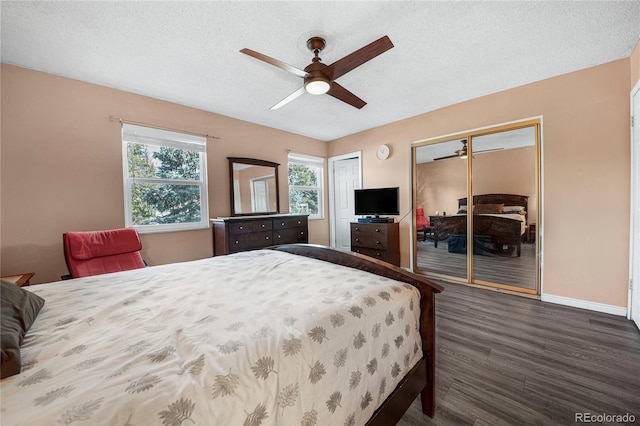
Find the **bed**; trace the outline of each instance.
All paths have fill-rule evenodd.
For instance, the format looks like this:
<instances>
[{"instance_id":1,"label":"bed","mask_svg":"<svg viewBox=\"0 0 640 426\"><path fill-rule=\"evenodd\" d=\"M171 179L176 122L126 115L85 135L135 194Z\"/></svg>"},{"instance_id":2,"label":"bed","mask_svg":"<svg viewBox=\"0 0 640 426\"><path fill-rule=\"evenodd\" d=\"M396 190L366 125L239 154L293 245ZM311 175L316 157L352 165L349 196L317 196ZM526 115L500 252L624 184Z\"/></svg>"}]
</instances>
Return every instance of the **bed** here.
<instances>
[{"instance_id":1,"label":"bed","mask_svg":"<svg viewBox=\"0 0 640 426\"><path fill-rule=\"evenodd\" d=\"M527 217L528 197L523 195L501 194L483 194L473 196L473 212L474 254L509 255L515 252L519 258L521 254L521 245L527 229ZM458 213L454 215L435 217L434 232L435 248L439 241L448 241L454 243L463 241L466 248L467 222L467 197L458 199Z\"/></svg>"},{"instance_id":2,"label":"bed","mask_svg":"<svg viewBox=\"0 0 640 426\"><path fill-rule=\"evenodd\" d=\"M47 301L21 344L22 373L2 379L1 424L160 424L164 425L201 424L215 425L326 424L395 424L419 394L424 412L432 417L435 407L434 296L443 289L432 282L375 259L314 245L294 244L195 261L154 267L29 287L29 291Z\"/></svg>"}]
</instances>

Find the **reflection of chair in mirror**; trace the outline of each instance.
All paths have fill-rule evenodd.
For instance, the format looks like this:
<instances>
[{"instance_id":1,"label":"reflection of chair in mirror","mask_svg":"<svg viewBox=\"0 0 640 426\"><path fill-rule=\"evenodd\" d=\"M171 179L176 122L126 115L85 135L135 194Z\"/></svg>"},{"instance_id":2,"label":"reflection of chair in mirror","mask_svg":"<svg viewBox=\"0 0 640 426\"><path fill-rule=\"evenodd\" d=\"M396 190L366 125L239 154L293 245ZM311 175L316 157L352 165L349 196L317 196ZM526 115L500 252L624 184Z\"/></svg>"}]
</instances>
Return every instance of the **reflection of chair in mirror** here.
<instances>
[{"instance_id":1,"label":"reflection of chair in mirror","mask_svg":"<svg viewBox=\"0 0 640 426\"><path fill-rule=\"evenodd\" d=\"M420 208L416 208L416 230L421 233L422 231L423 241L426 241L427 233L429 233L429 235L433 235L434 227L430 224L428 219L425 217L423 208L419 207Z\"/></svg>"}]
</instances>

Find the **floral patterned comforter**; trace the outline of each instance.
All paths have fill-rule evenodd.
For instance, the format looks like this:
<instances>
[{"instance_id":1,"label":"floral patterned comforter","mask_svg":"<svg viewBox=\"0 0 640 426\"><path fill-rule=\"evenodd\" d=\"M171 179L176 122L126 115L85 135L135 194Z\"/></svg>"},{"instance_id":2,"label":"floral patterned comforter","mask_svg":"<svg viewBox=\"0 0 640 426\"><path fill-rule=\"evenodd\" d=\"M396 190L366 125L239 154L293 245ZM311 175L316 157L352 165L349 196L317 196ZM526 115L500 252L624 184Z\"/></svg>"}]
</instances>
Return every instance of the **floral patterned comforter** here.
<instances>
[{"instance_id":1,"label":"floral patterned comforter","mask_svg":"<svg viewBox=\"0 0 640 426\"><path fill-rule=\"evenodd\" d=\"M419 293L412 286L351 268L281 252L264 250L29 287L47 302L25 339L22 350L23 372L1 381L1 421L3 425L85 424L134 425L357 425L365 423L407 372L422 356L419 332Z\"/></svg>"}]
</instances>

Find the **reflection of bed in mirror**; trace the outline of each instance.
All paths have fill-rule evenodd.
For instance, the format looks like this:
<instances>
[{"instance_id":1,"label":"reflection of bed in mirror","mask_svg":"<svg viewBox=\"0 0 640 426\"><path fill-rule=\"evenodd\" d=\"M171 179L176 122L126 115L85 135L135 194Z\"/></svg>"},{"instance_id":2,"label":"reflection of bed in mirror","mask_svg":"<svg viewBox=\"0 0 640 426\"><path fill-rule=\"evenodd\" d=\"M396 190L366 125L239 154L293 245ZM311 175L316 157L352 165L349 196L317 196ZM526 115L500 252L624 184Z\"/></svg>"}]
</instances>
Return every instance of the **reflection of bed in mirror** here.
<instances>
[{"instance_id":1,"label":"reflection of bed in mirror","mask_svg":"<svg viewBox=\"0 0 640 426\"><path fill-rule=\"evenodd\" d=\"M231 188L231 198L232 216L244 215L273 214L279 212L278 173L278 163L263 160L233 157L229 157L230 177L232 183Z\"/></svg>"},{"instance_id":2,"label":"reflection of bed in mirror","mask_svg":"<svg viewBox=\"0 0 640 426\"><path fill-rule=\"evenodd\" d=\"M519 258L521 254L521 246L527 227L527 209L528 197L522 195L500 194L485 194L473 196L473 207L474 254L495 255L510 255L514 250ZM433 218L435 230L434 235L436 248L438 241L447 241L449 252L466 253L467 215L467 197L458 199L458 213L451 216L441 216Z\"/></svg>"}]
</instances>

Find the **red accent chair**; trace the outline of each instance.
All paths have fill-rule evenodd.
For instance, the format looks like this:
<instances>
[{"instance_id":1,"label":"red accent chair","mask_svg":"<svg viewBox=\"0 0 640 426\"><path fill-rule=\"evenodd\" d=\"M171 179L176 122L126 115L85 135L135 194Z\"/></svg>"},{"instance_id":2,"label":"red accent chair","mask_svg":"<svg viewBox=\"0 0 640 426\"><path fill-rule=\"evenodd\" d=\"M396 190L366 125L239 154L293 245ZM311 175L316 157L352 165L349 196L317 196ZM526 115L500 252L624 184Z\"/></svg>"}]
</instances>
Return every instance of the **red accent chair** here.
<instances>
[{"instance_id":1,"label":"red accent chair","mask_svg":"<svg viewBox=\"0 0 640 426\"><path fill-rule=\"evenodd\" d=\"M63 234L63 240L65 259L72 278L77 278L135 269L143 268L146 266L141 256L142 245L137 230L130 228L121 229L85 232L70 232Z\"/></svg>"},{"instance_id":2,"label":"red accent chair","mask_svg":"<svg viewBox=\"0 0 640 426\"><path fill-rule=\"evenodd\" d=\"M432 235L434 231L434 227L430 224L428 218L425 217L423 208L416 208L416 227L417 231L423 233L423 241L426 241L427 232Z\"/></svg>"}]
</instances>

